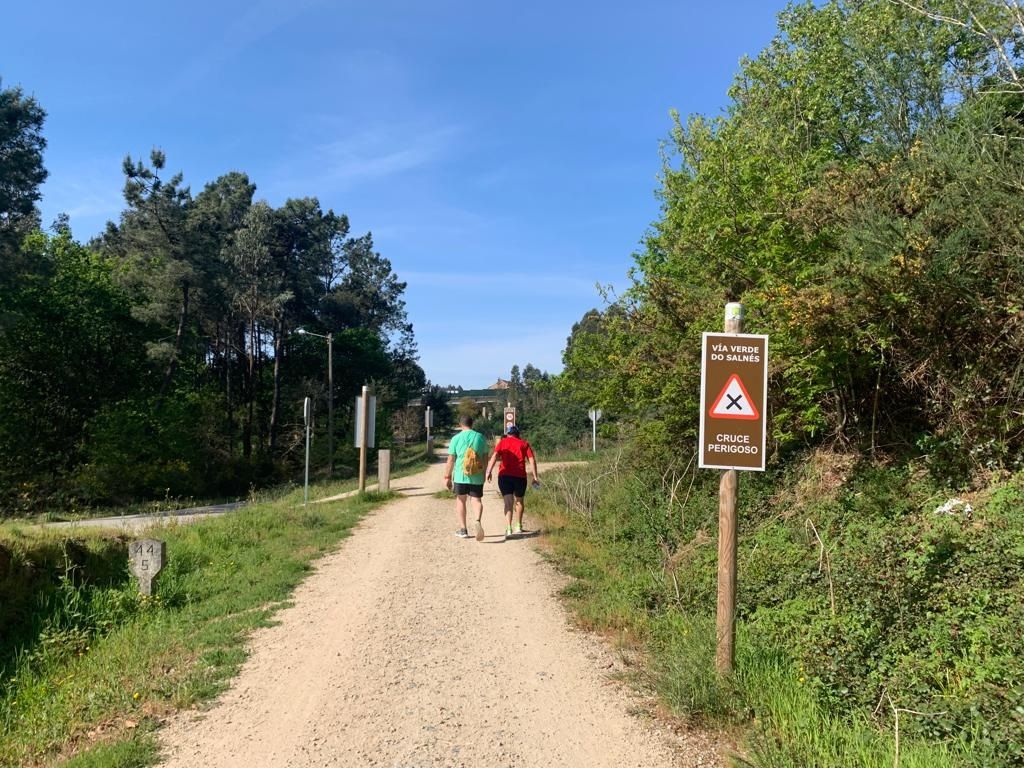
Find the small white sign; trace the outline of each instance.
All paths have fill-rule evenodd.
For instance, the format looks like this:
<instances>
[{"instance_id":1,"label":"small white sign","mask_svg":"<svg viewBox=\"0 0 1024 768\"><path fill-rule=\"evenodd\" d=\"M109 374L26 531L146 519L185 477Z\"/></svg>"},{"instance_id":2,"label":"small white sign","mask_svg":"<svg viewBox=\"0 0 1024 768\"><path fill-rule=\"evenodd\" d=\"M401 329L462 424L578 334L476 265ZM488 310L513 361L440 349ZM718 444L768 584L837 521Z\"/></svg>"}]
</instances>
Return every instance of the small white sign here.
<instances>
[{"instance_id":1,"label":"small white sign","mask_svg":"<svg viewBox=\"0 0 1024 768\"><path fill-rule=\"evenodd\" d=\"M368 428L366 436L366 447L371 448L375 447L375 427L376 405L376 396L371 395L369 398L369 409ZM356 396L356 420L355 439L354 446L358 448L362 447L362 439L364 435L363 422L363 417L362 396Z\"/></svg>"},{"instance_id":2,"label":"small white sign","mask_svg":"<svg viewBox=\"0 0 1024 768\"><path fill-rule=\"evenodd\" d=\"M145 595L152 595L152 583L157 574L163 569L166 558L166 543L160 540L144 539L129 543L129 556L131 572L135 575L138 581L141 593Z\"/></svg>"}]
</instances>

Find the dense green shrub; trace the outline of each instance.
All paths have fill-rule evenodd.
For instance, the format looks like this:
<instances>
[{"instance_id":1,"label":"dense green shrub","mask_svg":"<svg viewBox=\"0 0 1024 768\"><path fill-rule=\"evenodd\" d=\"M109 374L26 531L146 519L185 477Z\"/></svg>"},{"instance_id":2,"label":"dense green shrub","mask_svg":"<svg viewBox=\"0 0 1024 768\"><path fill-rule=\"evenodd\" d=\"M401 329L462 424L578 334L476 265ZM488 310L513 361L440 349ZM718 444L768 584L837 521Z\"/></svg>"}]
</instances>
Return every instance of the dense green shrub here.
<instances>
[{"instance_id":1,"label":"dense green shrub","mask_svg":"<svg viewBox=\"0 0 1024 768\"><path fill-rule=\"evenodd\" d=\"M0 680L13 664L22 648L30 648L29 654L38 664L83 652L92 637L110 630L139 608L137 597L127 586L128 580L126 539L118 538L78 540L61 538L25 539L15 536L0 542Z\"/></svg>"},{"instance_id":2,"label":"dense green shrub","mask_svg":"<svg viewBox=\"0 0 1024 768\"><path fill-rule=\"evenodd\" d=\"M569 523L555 534L556 547L579 583L569 590L584 622L591 626L626 628L642 637L650 652L655 686L675 709L690 716L743 723L752 728L748 747L755 766L891 765L897 713L905 765L1011 766L1024 760L1022 688L1024 559L1024 473L964 502L942 505L948 498L915 463L882 467L838 454L816 454L784 471L745 475L740 489L740 512L737 676L720 681L713 668L716 576L717 473L682 471L677 476L652 473L626 456L583 472L570 470L550 479L540 509L564 509Z\"/></svg>"}]
</instances>

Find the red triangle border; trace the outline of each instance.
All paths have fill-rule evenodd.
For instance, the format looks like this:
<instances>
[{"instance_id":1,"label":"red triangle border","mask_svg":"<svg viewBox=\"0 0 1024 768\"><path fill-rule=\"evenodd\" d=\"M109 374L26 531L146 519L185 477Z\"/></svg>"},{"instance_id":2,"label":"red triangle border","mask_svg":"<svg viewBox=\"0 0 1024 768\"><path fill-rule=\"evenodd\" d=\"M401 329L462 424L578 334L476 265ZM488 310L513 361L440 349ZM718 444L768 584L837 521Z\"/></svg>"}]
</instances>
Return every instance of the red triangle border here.
<instances>
[{"instance_id":1,"label":"red triangle border","mask_svg":"<svg viewBox=\"0 0 1024 768\"><path fill-rule=\"evenodd\" d=\"M709 410L709 417L717 419L752 420L758 420L760 416L757 406L750 396L738 374L733 373L729 378ZM730 385L735 378L743 394L753 411L753 414L747 415L727 415L715 414L714 412L721 402Z\"/></svg>"}]
</instances>

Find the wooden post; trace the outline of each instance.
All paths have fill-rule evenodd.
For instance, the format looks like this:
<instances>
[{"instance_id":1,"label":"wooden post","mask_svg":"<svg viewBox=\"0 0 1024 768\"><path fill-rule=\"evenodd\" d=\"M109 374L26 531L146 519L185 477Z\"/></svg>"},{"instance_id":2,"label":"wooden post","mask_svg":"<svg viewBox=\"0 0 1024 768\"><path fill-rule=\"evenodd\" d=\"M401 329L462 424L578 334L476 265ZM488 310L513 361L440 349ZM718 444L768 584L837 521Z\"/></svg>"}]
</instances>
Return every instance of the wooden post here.
<instances>
[{"instance_id":1,"label":"wooden post","mask_svg":"<svg viewBox=\"0 0 1024 768\"><path fill-rule=\"evenodd\" d=\"M718 575L716 631L716 667L719 674L725 676L732 674L734 663L736 587L737 520L738 476L735 469L723 471L720 483L719 508ZM725 308L724 333L743 333L743 306L738 303L728 303Z\"/></svg>"},{"instance_id":2,"label":"wooden post","mask_svg":"<svg viewBox=\"0 0 1024 768\"><path fill-rule=\"evenodd\" d=\"M362 388L361 411L361 428L359 438L359 480L358 489L361 494L366 491L367 452L369 435L369 421L370 387L365 384Z\"/></svg>"},{"instance_id":3,"label":"wooden post","mask_svg":"<svg viewBox=\"0 0 1024 768\"><path fill-rule=\"evenodd\" d=\"M378 491L382 493L386 493L390 491L391 459L391 451L387 449L378 450Z\"/></svg>"}]
</instances>

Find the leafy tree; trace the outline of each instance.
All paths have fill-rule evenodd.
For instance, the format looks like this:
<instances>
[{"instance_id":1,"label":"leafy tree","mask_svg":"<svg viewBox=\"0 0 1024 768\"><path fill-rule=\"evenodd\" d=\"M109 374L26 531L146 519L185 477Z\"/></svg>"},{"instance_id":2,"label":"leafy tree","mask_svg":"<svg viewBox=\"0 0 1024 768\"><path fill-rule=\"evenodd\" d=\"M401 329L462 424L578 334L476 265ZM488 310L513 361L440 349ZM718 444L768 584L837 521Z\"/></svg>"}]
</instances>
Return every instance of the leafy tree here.
<instances>
[{"instance_id":1,"label":"leafy tree","mask_svg":"<svg viewBox=\"0 0 1024 768\"><path fill-rule=\"evenodd\" d=\"M444 387L427 382L422 395L422 401L425 408L429 406L434 414L435 430L439 433L451 427L454 423L454 415L449 403L448 387Z\"/></svg>"},{"instance_id":2,"label":"leafy tree","mask_svg":"<svg viewBox=\"0 0 1024 768\"><path fill-rule=\"evenodd\" d=\"M535 386L547 378L546 374L542 373L541 370L529 363L523 368L522 377L523 386L528 389Z\"/></svg>"},{"instance_id":3,"label":"leafy tree","mask_svg":"<svg viewBox=\"0 0 1024 768\"><path fill-rule=\"evenodd\" d=\"M392 415L391 424L394 434L404 443L410 442L422 436L425 430L424 415L423 411L417 408L407 407L396 410Z\"/></svg>"},{"instance_id":4,"label":"leafy tree","mask_svg":"<svg viewBox=\"0 0 1024 768\"><path fill-rule=\"evenodd\" d=\"M28 232L38 227L38 215L36 204L40 197L39 188L47 177L42 156L47 143L41 133L46 114L34 98L25 96L20 87L4 88L0 80L0 283L12 279L17 271L26 267L22 258L29 255L19 250L19 243Z\"/></svg>"},{"instance_id":5,"label":"leafy tree","mask_svg":"<svg viewBox=\"0 0 1024 768\"><path fill-rule=\"evenodd\" d=\"M323 309L326 319L339 327L362 325L380 332L395 332L403 330L406 324L405 304L402 298L406 285L398 280L392 269L390 262L373 249L372 235L368 234L359 238L350 238L344 244L341 251L340 273L341 279L334 285L328 285L328 291Z\"/></svg>"},{"instance_id":6,"label":"leafy tree","mask_svg":"<svg viewBox=\"0 0 1024 768\"><path fill-rule=\"evenodd\" d=\"M248 459L252 453L252 439L255 405L257 397L257 362L261 345L261 325L270 321L280 313L291 295L273 264L272 253L274 234L274 217L272 209L265 203L258 203L248 210L228 250L233 268L234 286L232 302L245 319L247 343L247 363L248 416L243 438L244 456Z\"/></svg>"},{"instance_id":7,"label":"leafy tree","mask_svg":"<svg viewBox=\"0 0 1024 768\"><path fill-rule=\"evenodd\" d=\"M149 166L128 156L123 163L125 178L124 196L129 208L122 214L120 226L109 223L98 245L106 251L127 262L128 269L125 273L137 302L133 312L139 320L155 324L172 332L149 343L148 348L151 358L165 366L159 395L163 398L168 393L179 362L188 329L195 287L205 284L202 273L197 269L202 252L193 246L188 220L191 197L189 187L182 186L183 178L180 172L166 181L160 176L167 159L162 151L155 149L151 153Z\"/></svg>"},{"instance_id":8,"label":"leafy tree","mask_svg":"<svg viewBox=\"0 0 1024 768\"><path fill-rule=\"evenodd\" d=\"M519 397L524 385L518 364L514 364L510 370L509 386L507 391L508 397L508 401L514 405L518 405Z\"/></svg>"},{"instance_id":9,"label":"leafy tree","mask_svg":"<svg viewBox=\"0 0 1024 768\"><path fill-rule=\"evenodd\" d=\"M0 338L0 486L8 490L0 504L5 509L20 508L50 494L59 494L66 486L60 482L82 459L82 434L87 424L105 404L117 402L146 385L145 353L137 322L131 317L129 296L114 281L115 264L76 244L67 232L52 238L38 232L28 237L24 243L25 258L46 268L31 277L26 276L5 297L16 319Z\"/></svg>"},{"instance_id":10,"label":"leafy tree","mask_svg":"<svg viewBox=\"0 0 1024 768\"><path fill-rule=\"evenodd\" d=\"M244 173L231 172L210 183L197 195L188 215L188 224L196 250L204 254L205 278L200 300L197 346L212 362L206 376L217 380L222 393L223 411L223 427L212 435L212 444L217 445L225 457L233 457L235 452L235 403L239 396L242 371L239 361L244 358L244 337L241 331L242 321L232 300L235 292L235 277L230 248L250 209L256 187Z\"/></svg>"},{"instance_id":11,"label":"leafy tree","mask_svg":"<svg viewBox=\"0 0 1024 768\"><path fill-rule=\"evenodd\" d=\"M386 418L426 384L403 299L405 288L368 234L352 238L347 217L322 208L315 198L289 199L279 210L253 200L256 187L243 172L225 173L193 197L181 174L165 175L166 156L154 149L146 162L127 157L124 162L126 210L87 249L73 242L66 217L54 223L55 238L32 234L23 250L18 245L24 232L39 224L33 208L42 178L42 110L18 90L0 90L0 234L3 264L0 292L12 347L0 387L7 396L0 419L0 475L27 484L26 505L42 499L43 477L55 492L106 501L173 492L194 495L235 493L255 483L271 483L294 468L299 431L292 404L312 395L322 407L327 396L327 346L320 340L293 336L299 326L334 338L334 401L343 403L365 382L375 385ZM112 353L118 364L95 365L75 381L91 382L93 370L107 376L83 403L76 387L63 384L42 412L60 428L43 434L48 460L16 456L16 435L24 432L34 389L47 393L55 370L73 370L62 360L63 348L33 329L47 303L66 312L53 327L91 327L99 317L98 339L115 327L126 353ZM335 430L348 430L349 408L340 408ZM66 337L85 352L89 345L70 331ZM79 301L71 299L75 279L84 281Z\"/></svg>"},{"instance_id":12,"label":"leafy tree","mask_svg":"<svg viewBox=\"0 0 1024 768\"><path fill-rule=\"evenodd\" d=\"M476 418L480 412L480 408L472 398L468 397L464 397L459 400L457 408L457 414L460 420L463 418L468 417Z\"/></svg>"},{"instance_id":13,"label":"leafy tree","mask_svg":"<svg viewBox=\"0 0 1024 768\"><path fill-rule=\"evenodd\" d=\"M995 440L992 456L1013 457L1022 447L1015 416L1004 405L1016 399L1015 377L989 395L971 372L984 369L985 348L966 343L968 336L989 340L993 360L1020 357L1015 321L996 340L985 328L1005 327L996 307L1018 306L1017 240L996 217L964 219L971 199L984 200L985 210L1015 211L1017 201L995 199L1014 188L1019 159L1019 109L988 87L1001 54L997 45L971 29L940 21L892 1L793 4L780 15L780 32L759 56L744 63L730 94L733 102L721 118L676 117L661 190L663 210L636 259L633 288L610 308L575 331L566 351L568 389L607 411L645 418L645 427L676 438L696 432L699 332L721 327L720 309L727 300L742 300L748 308L748 330L768 332L772 337L771 426L775 448L827 440L868 445L911 443L922 433L957 443ZM990 179L985 191L967 172L972 167ZM957 2L929 4L931 11L956 11ZM998 413L992 421L968 416ZM949 338L966 340L950 349Z\"/></svg>"},{"instance_id":14,"label":"leafy tree","mask_svg":"<svg viewBox=\"0 0 1024 768\"><path fill-rule=\"evenodd\" d=\"M517 408L517 423L532 444L540 450L549 451L568 447L577 443L585 430L586 409L571 392L571 386L559 387L558 381L528 362L522 369L521 375L519 365L513 365L510 375L510 382L518 382L518 396L513 402ZM493 428L499 432L504 428L500 406L495 414Z\"/></svg>"},{"instance_id":15,"label":"leafy tree","mask_svg":"<svg viewBox=\"0 0 1024 768\"><path fill-rule=\"evenodd\" d=\"M619 304L611 304L604 313L594 309L588 311L573 327L563 352L564 373L557 380L558 387L575 399L592 407L601 407L607 415L632 413L633 399L629 392L635 381L620 363L642 334L633 334L629 323L630 317Z\"/></svg>"}]
</instances>

